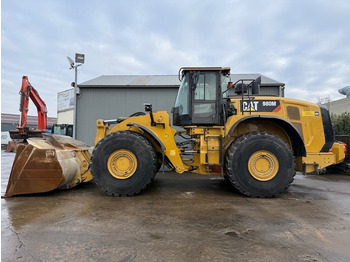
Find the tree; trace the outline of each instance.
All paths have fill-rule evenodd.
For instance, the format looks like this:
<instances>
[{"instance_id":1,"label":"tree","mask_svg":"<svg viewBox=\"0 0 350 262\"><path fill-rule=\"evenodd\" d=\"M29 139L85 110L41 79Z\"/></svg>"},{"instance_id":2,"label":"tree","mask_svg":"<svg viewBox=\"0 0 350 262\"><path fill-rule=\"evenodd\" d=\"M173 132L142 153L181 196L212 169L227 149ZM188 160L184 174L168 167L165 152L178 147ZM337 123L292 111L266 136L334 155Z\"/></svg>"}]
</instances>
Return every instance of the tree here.
<instances>
[{"instance_id":1,"label":"tree","mask_svg":"<svg viewBox=\"0 0 350 262\"><path fill-rule=\"evenodd\" d=\"M336 136L337 135L350 135L350 114L349 112L345 112L340 115L338 115L332 114L331 116L332 122L334 126Z\"/></svg>"},{"instance_id":2,"label":"tree","mask_svg":"<svg viewBox=\"0 0 350 262\"><path fill-rule=\"evenodd\" d=\"M329 107L329 105L332 100L330 96L331 95L326 95L322 96L318 95L318 100L317 104L320 105L327 105L325 106Z\"/></svg>"}]
</instances>

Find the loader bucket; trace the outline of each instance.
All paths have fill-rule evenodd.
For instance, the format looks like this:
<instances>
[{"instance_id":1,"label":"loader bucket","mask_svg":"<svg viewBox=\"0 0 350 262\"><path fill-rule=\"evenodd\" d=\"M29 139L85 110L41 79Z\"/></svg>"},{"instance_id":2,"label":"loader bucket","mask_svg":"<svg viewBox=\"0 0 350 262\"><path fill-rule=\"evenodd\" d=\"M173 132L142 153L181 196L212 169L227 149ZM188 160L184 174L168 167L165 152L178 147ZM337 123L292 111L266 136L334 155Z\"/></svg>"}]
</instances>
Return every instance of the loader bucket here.
<instances>
[{"instance_id":1,"label":"loader bucket","mask_svg":"<svg viewBox=\"0 0 350 262\"><path fill-rule=\"evenodd\" d=\"M58 188L61 189L67 189L77 185L83 182L87 182L93 179L89 169L89 165L92 147L70 137L66 136L43 134L42 138L28 138L28 145L18 145L16 154L8 182L6 193L3 197L9 197L17 195L48 192Z\"/></svg>"}]
</instances>

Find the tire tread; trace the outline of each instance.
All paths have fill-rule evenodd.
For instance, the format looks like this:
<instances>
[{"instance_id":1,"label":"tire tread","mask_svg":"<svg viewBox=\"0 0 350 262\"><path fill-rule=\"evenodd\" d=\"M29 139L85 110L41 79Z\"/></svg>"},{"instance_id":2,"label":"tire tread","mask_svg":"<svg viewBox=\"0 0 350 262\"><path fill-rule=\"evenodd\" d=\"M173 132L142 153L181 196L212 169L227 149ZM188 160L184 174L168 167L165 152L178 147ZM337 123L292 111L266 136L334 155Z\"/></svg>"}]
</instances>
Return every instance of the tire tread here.
<instances>
[{"instance_id":1,"label":"tire tread","mask_svg":"<svg viewBox=\"0 0 350 262\"><path fill-rule=\"evenodd\" d=\"M256 131L254 132L248 133L241 136L232 142L231 146L228 148L225 159L225 168L228 179L233 186L240 192L245 195L250 197L263 198L268 198L275 197L281 194L286 191L294 180L295 173L295 164L294 160L291 167L289 168L288 173L293 172L293 175L291 175L284 188L281 189L277 192L268 192L264 194L259 193L246 190L242 187L233 174L238 164L233 162L235 154L240 154L239 149L247 140L254 136L260 135L261 136L265 136L269 138L276 139L280 140L281 143L285 143L281 138L273 134L265 132L260 132ZM290 152L289 153L293 155L291 147L289 147Z\"/></svg>"},{"instance_id":2,"label":"tire tread","mask_svg":"<svg viewBox=\"0 0 350 262\"><path fill-rule=\"evenodd\" d=\"M132 131L120 131L109 134L99 141L96 146L92 153L90 162L91 170L94 178L93 180L100 188L103 191L109 196L122 197L134 196L139 194L150 185L157 169L157 158L155 150L150 141L140 134ZM140 188L129 193L112 192L110 188L102 182L98 175L94 176L94 159L100 157L98 148L102 145L107 141L115 136L122 136L124 135L129 136L135 141L139 141L144 144L147 149L151 154L153 161L153 174L149 177L144 185Z\"/></svg>"}]
</instances>

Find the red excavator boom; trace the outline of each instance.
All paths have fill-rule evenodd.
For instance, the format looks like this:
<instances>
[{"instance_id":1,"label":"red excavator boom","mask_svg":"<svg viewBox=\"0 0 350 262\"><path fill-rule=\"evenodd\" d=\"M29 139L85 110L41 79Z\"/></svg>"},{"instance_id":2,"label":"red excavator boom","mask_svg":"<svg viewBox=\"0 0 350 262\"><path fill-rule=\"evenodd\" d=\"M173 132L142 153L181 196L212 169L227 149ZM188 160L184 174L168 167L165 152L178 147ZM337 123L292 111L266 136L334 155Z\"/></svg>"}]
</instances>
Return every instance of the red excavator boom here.
<instances>
[{"instance_id":1,"label":"red excavator boom","mask_svg":"<svg viewBox=\"0 0 350 262\"><path fill-rule=\"evenodd\" d=\"M20 109L19 109L21 113L20 118L20 122L17 127L17 130L11 130L10 135L12 139L21 139L21 138L25 139L31 137L41 136L41 134L47 131L47 108L45 102L41 98L36 90L30 83L27 76L22 76L22 85L20 91ZM38 129L31 129L27 128L27 116L28 112L29 98L33 101L37 109L38 119Z\"/></svg>"}]
</instances>

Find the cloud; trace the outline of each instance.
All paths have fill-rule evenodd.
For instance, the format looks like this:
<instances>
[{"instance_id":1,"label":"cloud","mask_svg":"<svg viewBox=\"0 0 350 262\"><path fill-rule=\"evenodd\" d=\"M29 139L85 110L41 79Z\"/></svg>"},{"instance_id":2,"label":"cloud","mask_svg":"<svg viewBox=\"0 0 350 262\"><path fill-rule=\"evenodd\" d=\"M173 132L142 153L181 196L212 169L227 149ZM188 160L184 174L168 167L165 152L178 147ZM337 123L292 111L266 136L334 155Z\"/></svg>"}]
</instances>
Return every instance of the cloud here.
<instances>
[{"instance_id":1,"label":"cloud","mask_svg":"<svg viewBox=\"0 0 350 262\"><path fill-rule=\"evenodd\" d=\"M100 1L70 1L66 0L58 1L33 0L29 2L7 1L2 2L2 74L1 79L2 113L18 113L18 93L22 75L27 75L49 106L49 116L56 116L57 93L69 89L74 77L73 69L70 71L66 56L74 57L74 53L84 53L86 57L85 64L79 68L78 82L83 82L104 74L177 74L178 69L183 66L230 66L233 73L261 73L285 83L287 96L316 102L320 95L330 95L331 99L344 98L336 90L350 84L350 25L348 21L350 2L344 0L322 1L257 1L228 0L218 1L153 1L114 1L110 0ZM30 114L36 114L34 109L30 109Z\"/></svg>"}]
</instances>

